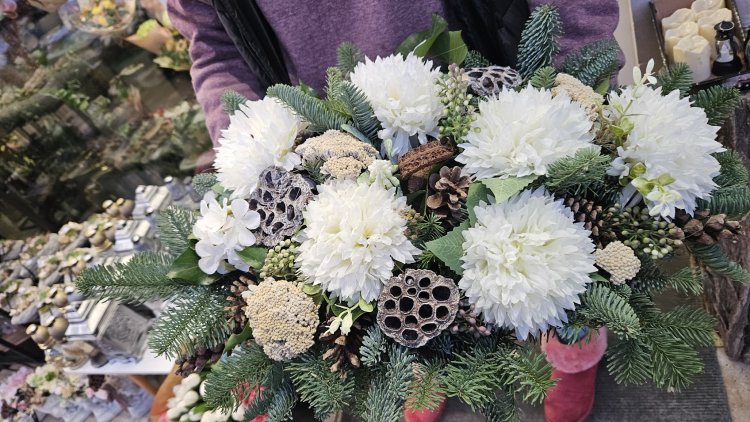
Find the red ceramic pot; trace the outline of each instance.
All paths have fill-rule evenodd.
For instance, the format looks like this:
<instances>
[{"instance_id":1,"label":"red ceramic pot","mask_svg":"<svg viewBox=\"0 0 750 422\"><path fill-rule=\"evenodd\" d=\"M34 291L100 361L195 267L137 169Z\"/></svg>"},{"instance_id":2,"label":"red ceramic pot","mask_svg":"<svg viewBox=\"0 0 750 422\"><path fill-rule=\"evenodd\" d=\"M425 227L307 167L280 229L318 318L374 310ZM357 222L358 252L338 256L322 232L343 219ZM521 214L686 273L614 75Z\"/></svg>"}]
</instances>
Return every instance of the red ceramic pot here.
<instances>
[{"instance_id":1,"label":"red ceramic pot","mask_svg":"<svg viewBox=\"0 0 750 422\"><path fill-rule=\"evenodd\" d=\"M439 421L445 409L445 404L446 400L444 397L438 406L438 407L433 410L424 409L418 410L413 410L409 409L408 401L405 406L404 415L405 422L435 422Z\"/></svg>"},{"instance_id":2,"label":"red ceramic pot","mask_svg":"<svg viewBox=\"0 0 750 422\"><path fill-rule=\"evenodd\" d=\"M570 345L562 343L558 340L553 329L542 341L542 349L546 354L547 359L553 366L552 379L558 379L557 383L549 392L544 402L545 418L550 422L583 422L590 415L594 403L597 367L607 348L607 329L603 327L591 334L589 342L585 340Z\"/></svg>"}]
</instances>

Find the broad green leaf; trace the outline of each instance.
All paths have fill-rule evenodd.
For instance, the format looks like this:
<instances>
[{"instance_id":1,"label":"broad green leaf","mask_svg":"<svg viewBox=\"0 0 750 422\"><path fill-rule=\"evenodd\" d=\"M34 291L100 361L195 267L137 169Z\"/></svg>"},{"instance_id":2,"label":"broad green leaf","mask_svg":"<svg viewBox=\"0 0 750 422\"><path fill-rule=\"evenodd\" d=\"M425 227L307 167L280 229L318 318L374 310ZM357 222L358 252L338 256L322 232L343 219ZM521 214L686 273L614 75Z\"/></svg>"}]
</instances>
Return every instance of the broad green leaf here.
<instances>
[{"instance_id":1,"label":"broad green leaf","mask_svg":"<svg viewBox=\"0 0 750 422\"><path fill-rule=\"evenodd\" d=\"M268 250L267 248L259 246L250 246L237 253L240 258L251 267L259 271L263 266Z\"/></svg>"},{"instance_id":2,"label":"broad green leaf","mask_svg":"<svg viewBox=\"0 0 750 422\"><path fill-rule=\"evenodd\" d=\"M461 264L461 258L463 255L463 251L462 247L464 239L461 233L469 227L469 221L464 221L463 223L452 230L444 236L435 240L425 243L425 248L430 251L456 273L461 275L463 271Z\"/></svg>"},{"instance_id":3,"label":"broad green leaf","mask_svg":"<svg viewBox=\"0 0 750 422\"><path fill-rule=\"evenodd\" d=\"M595 273L590 273L590 278L592 281L609 282L609 279L608 279L597 272L593 272Z\"/></svg>"},{"instance_id":4,"label":"broad green leaf","mask_svg":"<svg viewBox=\"0 0 750 422\"><path fill-rule=\"evenodd\" d=\"M358 305L361 310L365 312L372 312L374 309L374 301L373 303L369 303L360 298Z\"/></svg>"},{"instance_id":5,"label":"broad green leaf","mask_svg":"<svg viewBox=\"0 0 750 422\"><path fill-rule=\"evenodd\" d=\"M171 279L177 279L203 285L209 285L216 281L220 276L217 274L206 274L199 268L198 263L200 258L195 251L194 247L195 243L191 241L191 244L181 255L176 258L166 276Z\"/></svg>"},{"instance_id":6,"label":"broad green leaf","mask_svg":"<svg viewBox=\"0 0 750 422\"><path fill-rule=\"evenodd\" d=\"M302 287L303 292L309 296L314 296L318 294L322 293L322 288L320 285L316 285L308 283L304 283Z\"/></svg>"},{"instance_id":7,"label":"broad green leaf","mask_svg":"<svg viewBox=\"0 0 750 422\"><path fill-rule=\"evenodd\" d=\"M538 175L530 175L528 176L503 179L495 178L482 180L482 182L492 193L495 199L495 203L502 203L515 194L519 192L535 180L537 179Z\"/></svg>"},{"instance_id":8,"label":"broad green leaf","mask_svg":"<svg viewBox=\"0 0 750 422\"><path fill-rule=\"evenodd\" d=\"M450 64L454 63L459 65L463 63L468 53L468 49L461 36L461 31L442 32L434 42L428 53L429 56L434 57L446 63Z\"/></svg>"},{"instance_id":9,"label":"broad green leaf","mask_svg":"<svg viewBox=\"0 0 750 422\"><path fill-rule=\"evenodd\" d=\"M474 210L475 207L482 201L486 203L488 202L488 196L489 192L486 186L480 182L475 182L470 185L467 196L466 204L469 216L469 222L472 227L476 222L476 216Z\"/></svg>"},{"instance_id":10,"label":"broad green leaf","mask_svg":"<svg viewBox=\"0 0 750 422\"><path fill-rule=\"evenodd\" d=\"M341 124L340 129L349 133L359 140L365 143L372 145L372 142L360 131L354 127L348 124Z\"/></svg>"},{"instance_id":11,"label":"broad green leaf","mask_svg":"<svg viewBox=\"0 0 750 422\"><path fill-rule=\"evenodd\" d=\"M608 78L603 80L594 88L595 92L600 93L598 94L605 96L610 87L610 79Z\"/></svg>"},{"instance_id":12,"label":"broad green leaf","mask_svg":"<svg viewBox=\"0 0 750 422\"><path fill-rule=\"evenodd\" d=\"M417 56L424 57L430 49L440 34L447 30L448 25L444 18L437 14L433 14L432 19L432 24L430 28L424 31L413 33L406 38L399 46L394 53L398 54L399 53L405 56L413 51Z\"/></svg>"}]
</instances>

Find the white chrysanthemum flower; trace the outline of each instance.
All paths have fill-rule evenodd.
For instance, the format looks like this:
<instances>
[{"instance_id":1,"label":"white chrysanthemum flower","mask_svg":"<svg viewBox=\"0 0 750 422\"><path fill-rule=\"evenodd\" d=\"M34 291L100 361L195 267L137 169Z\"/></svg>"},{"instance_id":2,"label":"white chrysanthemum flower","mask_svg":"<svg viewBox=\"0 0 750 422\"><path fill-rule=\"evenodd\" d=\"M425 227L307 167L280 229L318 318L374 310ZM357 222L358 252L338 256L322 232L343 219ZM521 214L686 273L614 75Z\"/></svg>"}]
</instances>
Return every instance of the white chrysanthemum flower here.
<instances>
[{"instance_id":1,"label":"white chrysanthemum flower","mask_svg":"<svg viewBox=\"0 0 750 422\"><path fill-rule=\"evenodd\" d=\"M643 195L651 215L673 218L677 207L692 215L698 198L708 198L716 186L712 179L719 174L720 164L711 154L725 150L715 139L718 127L709 125L704 111L700 107L691 107L689 98L681 98L678 90L662 96L661 89L641 86L636 94L631 86L609 96L609 104L605 110L607 117L614 121L625 118L632 126L623 145L618 148L618 156L613 162L608 174L631 179L631 186L623 192L631 195L636 189ZM627 110L626 115L622 115L622 110Z\"/></svg>"},{"instance_id":2,"label":"white chrysanthemum flower","mask_svg":"<svg viewBox=\"0 0 750 422\"><path fill-rule=\"evenodd\" d=\"M595 271L594 245L582 223L574 223L572 212L540 188L535 191L527 190L502 203L491 205L481 205L475 208L477 222L475 226L464 231L462 266L465 270L459 286L488 322L515 329L518 338L524 339L529 335L552 326L560 326L566 319L565 310L574 308L579 301L578 296L590 281L589 274Z\"/></svg>"},{"instance_id":3,"label":"white chrysanthemum flower","mask_svg":"<svg viewBox=\"0 0 750 422\"><path fill-rule=\"evenodd\" d=\"M255 211L250 210L248 202L238 198L229 203L225 198L221 204L216 200L215 192L208 191L201 202L200 206L201 216L193 227L193 233L198 240L195 247L196 252L200 258L198 263L200 270L207 274L226 273L231 269L226 265L225 260L232 266L243 271L249 271L249 266L236 253L247 247L255 244L256 238L251 231L259 227L260 221L260 215Z\"/></svg>"},{"instance_id":4,"label":"white chrysanthemum flower","mask_svg":"<svg viewBox=\"0 0 750 422\"><path fill-rule=\"evenodd\" d=\"M258 101L249 101L241 105L238 111L231 115L228 129L223 130L214 165L217 170L217 177L222 186L233 191L233 197L247 198L257 187L260 173L268 167L277 166L290 171L301 162L300 156L294 152L294 144L298 133L307 126L302 119L274 98L266 97Z\"/></svg>"},{"instance_id":5,"label":"white chrysanthemum flower","mask_svg":"<svg viewBox=\"0 0 750 422\"><path fill-rule=\"evenodd\" d=\"M593 134L590 132L592 123L581 105L571 101L567 94L560 93L554 97L549 91L536 89L529 86L520 91L504 90L495 98L491 98L479 103L479 114L472 124L473 129L465 138L466 142L459 145L464 151L455 158L459 162L465 164L464 171L480 179L496 177L520 177L530 175L545 175L549 165L561 158L572 155L580 149L592 147Z\"/></svg>"},{"instance_id":6,"label":"white chrysanthemum flower","mask_svg":"<svg viewBox=\"0 0 750 422\"><path fill-rule=\"evenodd\" d=\"M416 135L422 145L427 142L427 135L438 136L438 122L442 115L444 107L441 102L437 81L441 74L439 69L433 69L432 61L425 61L411 53L405 58L401 55L393 55L383 58L378 57L375 61L368 59L356 66L350 76L351 82L359 88L367 97L383 129L377 133L380 139L393 139L391 156L397 158L410 149L409 137Z\"/></svg>"},{"instance_id":7,"label":"white chrysanthemum flower","mask_svg":"<svg viewBox=\"0 0 750 422\"><path fill-rule=\"evenodd\" d=\"M412 263L419 250L409 241L404 233L406 222L401 213L407 206L405 197L395 195L395 189L387 190L376 184L370 185L349 180L329 182L318 187L319 195L309 203L304 213L306 228L300 232L299 254L296 261L301 273L313 284L320 285L335 296L348 301L356 301L361 298L369 302L378 298L383 286L392 275L395 260L402 263Z\"/></svg>"}]
</instances>

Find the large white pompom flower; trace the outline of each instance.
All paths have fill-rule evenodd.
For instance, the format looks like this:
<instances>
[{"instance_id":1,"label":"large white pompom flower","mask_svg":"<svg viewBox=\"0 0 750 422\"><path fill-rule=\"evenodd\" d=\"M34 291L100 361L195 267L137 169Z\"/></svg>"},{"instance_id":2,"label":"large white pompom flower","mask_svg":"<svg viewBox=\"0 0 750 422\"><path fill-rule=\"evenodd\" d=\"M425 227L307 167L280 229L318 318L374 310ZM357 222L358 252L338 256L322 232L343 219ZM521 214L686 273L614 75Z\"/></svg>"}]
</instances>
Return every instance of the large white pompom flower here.
<instances>
[{"instance_id":1,"label":"large white pompom flower","mask_svg":"<svg viewBox=\"0 0 750 422\"><path fill-rule=\"evenodd\" d=\"M676 90L662 96L661 89L641 85L627 88L618 93L609 94L609 104L605 110L610 119L626 118L633 126L618 152L618 156L613 162L609 174L630 179L632 183L624 191L625 196L630 196L636 189L643 195L651 215L673 218L677 207L692 215L698 198L708 198L716 187L713 178L719 174L720 164L711 154L725 150L715 139L719 127L709 125L704 109L691 106L689 98L680 98L680 93Z\"/></svg>"},{"instance_id":2,"label":"large white pompom flower","mask_svg":"<svg viewBox=\"0 0 750 422\"><path fill-rule=\"evenodd\" d=\"M290 171L301 162L301 158L294 151L294 144L298 133L307 125L294 113L277 100L266 96L263 100L249 101L240 105L240 109L230 116L229 129L223 130L214 165L217 170L217 177L222 186L233 191L233 197L245 198L256 190L261 171L272 166L278 166Z\"/></svg>"},{"instance_id":3,"label":"large white pompom flower","mask_svg":"<svg viewBox=\"0 0 750 422\"><path fill-rule=\"evenodd\" d=\"M459 145L464 151L455 159L459 162L465 164L464 170L478 179L485 179L495 177L517 177L546 174L548 166L562 157L573 155L579 149L591 147L593 138L591 131L592 123L583 108L564 94L558 94L554 98L548 90L541 90L528 86L520 91L504 90L495 97L479 103L479 115L472 125L473 129L465 138L466 142Z\"/></svg>"},{"instance_id":4,"label":"large white pompom flower","mask_svg":"<svg viewBox=\"0 0 750 422\"><path fill-rule=\"evenodd\" d=\"M464 231L462 266L465 271L459 285L469 299L484 316L486 320L508 328L514 328L518 338L524 339L529 335L552 326L560 326L566 319L565 310L574 308L590 279L589 274L595 271L594 245L582 223L574 223L572 212L540 188L535 191L527 190L502 203L491 205L481 205L475 208L477 222L475 226Z\"/></svg>"},{"instance_id":5,"label":"large white pompom flower","mask_svg":"<svg viewBox=\"0 0 750 422\"><path fill-rule=\"evenodd\" d=\"M250 210L248 202L239 198L233 200L230 204L226 198L220 204L217 200L214 192L208 191L200 204L201 217L197 220L193 228L193 233L198 240L195 247L196 252L200 258L198 263L200 270L207 274L222 273L228 272L231 268L226 265L225 260L233 267L243 271L249 271L249 266L239 256L237 252L256 243L256 239L252 231L260 226L260 215L256 211Z\"/></svg>"},{"instance_id":6,"label":"large white pompom flower","mask_svg":"<svg viewBox=\"0 0 750 422\"><path fill-rule=\"evenodd\" d=\"M408 239L404 233L407 223L401 213L407 206L405 197L395 195L395 189L387 190L378 184L358 183L352 180L332 181L318 187L319 195L309 203L304 213L305 229L300 232L299 239L301 243L296 261L302 275L314 284L320 285L335 296L348 301L357 301L361 298L369 302L378 298L383 286L392 275L395 260L402 263L412 263L419 250Z\"/></svg>"},{"instance_id":7,"label":"large white pompom flower","mask_svg":"<svg viewBox=\"0 0 750 422\"><path fill-rule=\"evenodd\" d=\"M438 122L442 115L444 107L441 102L437 81L441 74L438 68L434 69L432 61L425 61L411 53L405 58L401 55L393 55L383 58L378 57L375 61L368 59L356 66L350 76L351 82L365 94L383 128L378 134L380 139L393 139L392 156L397 158L410 149L409 137L416 135L422 145L427 142L427 135L438 136Z\"/></svg>"}]
</instances>

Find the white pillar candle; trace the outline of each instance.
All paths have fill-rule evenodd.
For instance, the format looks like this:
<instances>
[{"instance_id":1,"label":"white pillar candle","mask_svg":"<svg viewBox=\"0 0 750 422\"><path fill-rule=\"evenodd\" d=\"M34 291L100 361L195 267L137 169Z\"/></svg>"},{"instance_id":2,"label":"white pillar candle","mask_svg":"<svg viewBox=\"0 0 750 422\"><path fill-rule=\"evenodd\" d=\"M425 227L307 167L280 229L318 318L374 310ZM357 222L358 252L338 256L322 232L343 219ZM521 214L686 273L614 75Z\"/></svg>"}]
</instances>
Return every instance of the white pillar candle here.
<instances>
[{"instance_id":1,"label":"white pillar candle","mask_svg":"<svg viewBox=\"0 0 750 422\"><path fill-rule=\"evenodd\" d=\"M723 8L717 10L701 12L702 16L698 20L699 35L704 36L711 46L711 54L712 60L716 55L715 48L713 48L716 34L715 25L722 21L732 21L732 12L728 9Z\"/></svg>"},{"instance_id":2,"label":"white pillar candle","mask_svg":"<svg viewBox=\"0 0 750 422\"><path fill-rule=\"evenodd\" d=\"M699 13L703 11L717 10L726 6L724 0L697 0L692 3L691 8L695 13Z\"/></svg>"},{"instance_id":3,"label":"white pillar candle","mask_svg":"<svg viewBox=\"0 0 750 422\"><path fill-rule=\"evenodd\" d=\"M665 36L665 44L667 57L672 62L674 62L673 50L675 46L682 38L693 35L698 35L698 24L694 22L684 22L684 23L674 28L667 30Z\"/></svg>"},{"instance_id":4,"label":"white pillar candle","mask_svg":"<svg viewBox=\"0 0 750 422\"><path fill-rule=\"evenodd\" d=\"M676 10L672 15L667 17L663 18L661 22L664 33L668 30L676 27L680 25L685 22L690 22L695 21L695 12L690 9L684 8Z\"/></svg>"},{"instance_id":5,"label":"white pillar candle","mask_svg":"<svg viewBox=\"0 0 750 422\"><path fill-rule=\"evenodd\" d=\"M708 79L711 75L710 45L706 39L698 35L692 35L681 39L674 47L674 61L688 64L693 73L693 82L699 82Z\"/></svg>"}]
</instances>

